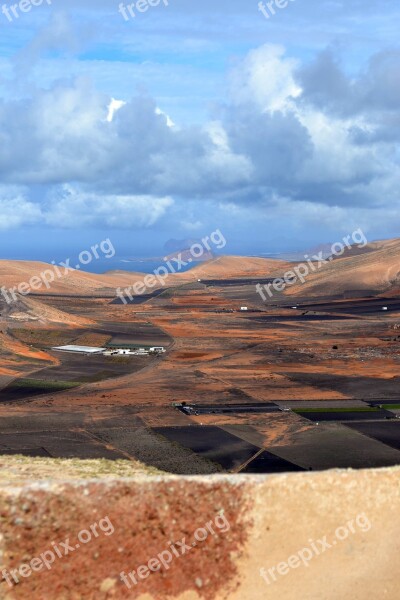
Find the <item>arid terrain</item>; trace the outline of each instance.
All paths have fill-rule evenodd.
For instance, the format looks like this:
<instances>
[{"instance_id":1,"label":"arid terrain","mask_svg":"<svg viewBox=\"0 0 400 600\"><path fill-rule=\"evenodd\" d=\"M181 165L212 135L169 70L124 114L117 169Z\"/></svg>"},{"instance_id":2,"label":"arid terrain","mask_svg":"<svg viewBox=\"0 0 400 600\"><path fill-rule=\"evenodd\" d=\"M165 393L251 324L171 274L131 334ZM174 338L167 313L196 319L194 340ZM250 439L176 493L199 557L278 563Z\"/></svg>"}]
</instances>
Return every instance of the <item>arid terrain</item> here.
<instances>
[{"instance_id":1,"label":"arid terrain","mask_svg":"<svg viewBox=\"0 0 400 600\"><path fill-rule=\"evenodd\" d=\"M199 474L223 472L260 473L325 469L335 467L374 467L400 464L400 401L398 397L400 354L400 279L398 273L399 239L370 244L360 252L355 248L311 273L304 284L295 283L265 302L256 291L256 283L264 284L294 267L292 263L257 258L223 257L196 266L191 271L170 275L163 289L127 305L115 299L115 287L128 287L145 276L117 271L99 276L75 271L52 286L10 304L2 300L0 339L0 454L38 457L128 460L152 472ZM57 352L51 348L68 344L95 346L141 344L167 347L167 352L160 356L87 356ZM7 288L26 280L45 267L42 263L1 262L0 281Z\"/></svg>"}]
</instances>

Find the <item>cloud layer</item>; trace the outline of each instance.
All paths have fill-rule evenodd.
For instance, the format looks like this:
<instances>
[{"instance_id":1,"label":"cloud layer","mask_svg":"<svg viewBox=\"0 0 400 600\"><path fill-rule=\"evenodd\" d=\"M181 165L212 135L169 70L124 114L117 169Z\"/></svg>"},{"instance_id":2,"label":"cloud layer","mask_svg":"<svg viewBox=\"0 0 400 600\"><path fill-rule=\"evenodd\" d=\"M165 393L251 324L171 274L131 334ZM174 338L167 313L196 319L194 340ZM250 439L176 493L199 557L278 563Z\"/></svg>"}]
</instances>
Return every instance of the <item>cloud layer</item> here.
<instances>
[{"instance_id":1,"label":"cloud layer","mask_svg":"<svg viewBox=\"0 0 400 600\"><path fill-rule=\"evenodd\" d=\"M382 36L392 39L390 15L379 14L379 32L374 49L361 60L349 59L343 49L351 46L343 31L351 35L355 15L377 18L371 2L348 1L347 8L322 0L318 5L325 14L319 46L291 28L307 20L316 28L313 16L294 3L267 25L254 7L251 13L235 0L216 10L214 25L207 23L208 4L193 9L196 18L189 29L187 8L182 5L175 34L169 29L180 3L163 16L156 11L137 26L141 36L149 35L157 50L151 50L142 38L149 61L136 61L131 57L139 51L135 38L104 2L98 8L110 17L97 28L78 22L74 11L91 11L84 3L67 12L53 12L47 25L39 28L2 68L8 85L0 101L0 229L42 224L54 228L100 227L149 229L177 218L184 229L200 228L218 214L245 222L287 218L307 223L326 222L329 213L333 222L360 220L393 225L393 214L399 201L400 87L400 49L383 47ZM160 75L164 60L171 69L168 96L135 86L137 72ZM281 37L284 43L261 43L242 52L236 38L247 39L246 26L254 21L255 38L268 25L271 38ZM223 77L213 72L212 66L201 53L220 58L219 34L236 50L225 64ZM182 83L191 68L201 77L193 94ZM132 80L131 85L110 91L115 73ZM170 40L179 37L188 56L178 59ZM225 25L240 17L245 25L236 35ZM186 113L174 107L174 98L186 94ZM205 80L218 81L218 95L213 98ZM208 111L197 114L196 95ZM329 14L336 25L332 25L329 45L328 26ZM107 46L107 31L115 35Z\"/></svg>"}]
</instances>

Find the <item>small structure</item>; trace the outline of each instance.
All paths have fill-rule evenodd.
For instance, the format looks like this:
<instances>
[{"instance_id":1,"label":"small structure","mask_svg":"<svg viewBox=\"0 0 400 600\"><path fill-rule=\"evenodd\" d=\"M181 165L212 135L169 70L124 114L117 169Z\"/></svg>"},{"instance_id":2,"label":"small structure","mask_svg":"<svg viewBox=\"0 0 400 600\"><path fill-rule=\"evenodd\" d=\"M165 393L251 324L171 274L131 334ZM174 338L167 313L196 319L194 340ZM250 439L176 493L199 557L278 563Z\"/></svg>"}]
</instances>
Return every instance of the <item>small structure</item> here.
<instances>
[{"instance_id":1,"label":"small structure","mask_svg":"<svg viewBox=\"0 0 400 600\"><path fill-rule=\"evenodd\" d=\"M148 355L150 351L143 348L134 349L122 348L116 348L114 349L107 349L105 353L104 352L105 356L118 356L127 355L131 356L144 355Z\"/></svg>"},{"instance_id":2,"label":"small structure","mask_svg":"<svg viewBox=\"0 0 400 600\"><path fill-rule=\"evenodd\" d=\"M105 348L85 346L71 345L65 345L67 346L54 347L51 349L58 351L74 353L91 354L103 354L106 350Z\"/></svg>"},{"instance_id":3,"label":"small structure","mask_svg":"<svg viewBox=\"0 0 400 600\"><path fill-rule=\"evenodd\" d=\"M239 309L242 311L248 311L248 307L246 306L244 306Z\"/></svg>"},{"instance_id":4,"label":"small structure","mask_svg":"<svg viewBox=\"0 0 400 600\"><path fill-rule=\"evenodd\" d=\"M150 352L159 353L165 353L166 351L167 350L163 347L151 347L150 350Z\"/></svg>"}]
</instances>

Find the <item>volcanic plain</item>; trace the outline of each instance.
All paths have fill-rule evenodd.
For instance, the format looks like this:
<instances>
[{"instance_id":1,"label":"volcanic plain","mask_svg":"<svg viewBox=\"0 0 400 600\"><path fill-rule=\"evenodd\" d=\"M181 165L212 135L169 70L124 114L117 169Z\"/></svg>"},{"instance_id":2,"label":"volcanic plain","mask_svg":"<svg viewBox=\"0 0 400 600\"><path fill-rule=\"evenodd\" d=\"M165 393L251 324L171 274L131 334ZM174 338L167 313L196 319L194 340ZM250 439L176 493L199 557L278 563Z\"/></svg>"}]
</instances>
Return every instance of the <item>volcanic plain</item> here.
<instances>
[{"instance_id":1,"label":"volcanic plain","mask_svg":"<svg viewBox=\"0 0 400 600\"><path fill-rule=\"evenodd\" d=\"M137 303L116 302L115 287L133 285L142 275L117 272L102 275L70 274L71 282L58 282L56 289L0 305L0 454L76 459L111 459L143 464L152 472L199 474L225 472L260 473L327 469L337 467L363 468L400 464L400 279L394 263L400 249L399 239L373 243L365 252L351 252L313 273L304 285L298 283L265 302L256 291L256 285L280 276L292 266L282 261L241 257L220 257L186 272L170 276L164 288ZM88 356L56 352L53 347L69 344L96 346L137 344L166 347L166 353L158 356ZM1 285L17 284L21 268L26 279L39 267L33 263L0 265Z\"/></svg>"}]
</instances>

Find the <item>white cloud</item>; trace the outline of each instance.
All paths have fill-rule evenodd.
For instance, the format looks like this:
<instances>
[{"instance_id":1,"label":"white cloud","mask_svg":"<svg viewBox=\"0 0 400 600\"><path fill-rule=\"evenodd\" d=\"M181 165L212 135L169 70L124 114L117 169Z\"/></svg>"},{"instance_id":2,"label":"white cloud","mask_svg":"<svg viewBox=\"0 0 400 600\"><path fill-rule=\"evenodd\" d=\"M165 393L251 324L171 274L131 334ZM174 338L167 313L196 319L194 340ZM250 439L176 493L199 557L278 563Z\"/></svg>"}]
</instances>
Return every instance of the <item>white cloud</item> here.
<instances>
[{"instance_id":1,"label":"white cloud","mask_svg":"<svg viewBox=\"0 0 400 600\"><path fill-rule=\"evenodd\" d=\"M175 126L173 117L163 111L151 96L143 94L126 101L111 98L95 89L87 78L61 82L46 90L33 89L29 98L0 103L0 177L11 185L41 184L47 190L53 190L49 200L40 202L47 224L84 227L101 223L118 227L150 227L166 216L172 203L209 202L262 206L268 211L267 198L272 204L275 197L289 198L295 209L304 201L322 211L321 206L358 206L362 203L377 207L398 199L398 148L400 143L392 101L387 109L374 88L382 84L383 73L391 72L393 60L380 58L368 72L369 97L375 98L373 112L333 110L332 103L343 101L331 93L328 107L320 100L327 97L327 90L321 93L322 80L313 81L315 69L308 70L303 89L296 83L300 67L300 61L287 56L281 46L264 45L250 53L234 67L230 80L230 95L224 105L220 104L213 120L198 126ZM26 198L12 221L8 210L5 222L22 223L40 213L38 206ZM331 68L337 73L334 89L346 89L349 85L331 61ZM378 136L377 122L391 130L390 142ZM193 219L196 224L199 220L200 206ZM185 223L190 222L183 214L178 221ZM391 98L398 98L393 90Z\"/></svg>"},{"instance_id":2,"label":"white cloud","mask_svg":"<svg viewBox=\"0 0 400 600\"><path fill-rule=\"evenodd\" d=\"M298 64L297 60L285 57L285 50L282 46L266 44L250 52L233 70L231 74L231 96L234 104L256 104L261 111L267 111L284 110L292 106L291 99L300 96L301 89L294 79L293 73Z\"/></svg>"},{"instance_id":3,"label":"white cloud","mask_svg":"<svg viewBox=\"0 0 400 600\"><path fill-rule=\"evenodd\" d=\"M166 118L166 122L167 126L172 128L173 126L174 128L175 124L169 115L168 115L164 112L158 107L155 110L155 114L158 115L162 115Z\"/></svg>"},{"instance_id":4,"label":"white cloud","mask_svg":"<svg viewBox=\"0 0 400 600\"><path fill-rule=\"evenodd\" d=\"M121 100L117 100L113 98L112 97L111 101L108 106L108 112L107 119L106 117L107 122L111 123L113 120L116 112L126 104L126 102Z\"/></svg>"},{"instance_id":5,"label":"white cloud","mask_svg":"<svg viewBox=\"0 0 400 600\"><path fill-rule=\"evenodd\" d=\"M42 212L40 206L30 201L26 197L26 191L20 188L9 186L0 186L0 229L4 230L17 228L26 225L31 225L40 222L42 216Z\"/></svg>"},{"instance_id":6,"label":"white cloud","mask_svg":"<svg viewBox=\"0 0 400 600\"><path fill-rule=\"evenodd\" d=\"M61 227L107 226L115 228L143 228L150 227L163 217L167 211L173 204L173 200L168 197L156 197L144 195L102 195L85 192L70 185L65 185L53 192L45 210L44 217L46 222L53 227Z\"/></svg>"}]
</instances>

